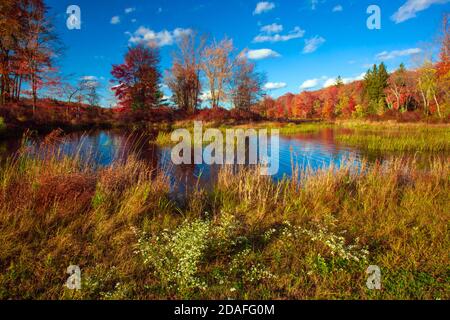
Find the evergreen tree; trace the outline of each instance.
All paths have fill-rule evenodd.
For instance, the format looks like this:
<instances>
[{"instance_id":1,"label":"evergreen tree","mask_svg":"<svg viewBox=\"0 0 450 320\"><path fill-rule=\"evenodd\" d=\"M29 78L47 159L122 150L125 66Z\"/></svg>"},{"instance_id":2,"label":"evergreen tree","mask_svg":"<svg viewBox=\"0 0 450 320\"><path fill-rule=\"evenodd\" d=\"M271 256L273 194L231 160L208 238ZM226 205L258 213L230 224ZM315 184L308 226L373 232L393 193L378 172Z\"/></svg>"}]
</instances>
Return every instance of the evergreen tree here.
<instances>
[{"instance_id":1,"label":"evergreen tree","mask_svg":"<svg viewBox=\"0 0 450 320\"><path fill-rule=\"evenodd\" d=\"M364 79L364 95L368 102L369 112L371 113L384 111L385 105L385 90L388 86L389 73L388 73L385 65L386 64L382 63L378 66L375 64L372 69L369 69Z\"/></svg>"},{"instance_id":2,"label":"evergreen tree","mask_svg":"<svg viewBox=\"0 0 450 320\"><path fill-rule=\"evenodd\" d=\"M338 76L335 83L335 86L340 87L344 85L344 82L341 76Z\"/></svg>"}]
</instances>

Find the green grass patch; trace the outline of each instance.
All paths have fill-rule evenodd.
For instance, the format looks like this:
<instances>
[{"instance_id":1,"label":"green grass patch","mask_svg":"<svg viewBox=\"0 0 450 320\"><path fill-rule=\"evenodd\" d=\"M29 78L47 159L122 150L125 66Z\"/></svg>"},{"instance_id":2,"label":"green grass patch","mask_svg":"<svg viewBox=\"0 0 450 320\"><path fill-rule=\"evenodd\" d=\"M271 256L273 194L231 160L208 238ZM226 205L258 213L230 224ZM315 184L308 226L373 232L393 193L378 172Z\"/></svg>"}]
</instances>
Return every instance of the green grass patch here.
<instances>
[{"instance_id":1,"label":"green grass patch","mask_svg":"<svg viewBox=\"0 0 450 320\"><path fill-rule=\"evenodd\" d=\"M280 134L285 135L291 135L303 133L313 133L326 129L333 128L333 124L327 123L307 123L303 124L289 124L280 128Z\"/></svg>"},{"instance_id":2,"label":"green grass patch","mask_svg":"<svg viewBox=\"0 0 450 320\"><path fill-rule=\"evenodd\" d=\"M417 132L401 133L394 134L392 133L384 134L364 134L357 132L349 134L339 134L336 139L340 142L347 145L354 146L372 151L404 152L408 151L435 152L439 152L450 151L450 130L443 132L421 131Z\"/></svg>"}]
</instances>

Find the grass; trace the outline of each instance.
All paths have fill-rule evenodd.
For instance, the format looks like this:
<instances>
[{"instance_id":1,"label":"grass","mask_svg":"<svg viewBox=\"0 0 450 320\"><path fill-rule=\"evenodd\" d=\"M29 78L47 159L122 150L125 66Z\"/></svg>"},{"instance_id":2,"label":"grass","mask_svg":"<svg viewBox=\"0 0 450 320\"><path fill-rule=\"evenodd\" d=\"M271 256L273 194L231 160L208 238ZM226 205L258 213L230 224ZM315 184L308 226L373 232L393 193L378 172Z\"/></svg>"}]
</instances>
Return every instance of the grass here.
<instances>
[{"instance_id":1,"label":"grass","mask_svg":"<svg viewBox=\"0 0 450 320\"><path fill-rule=\"evenodd\" d=\"M305 123L303 124L289 124L280 128L280 134L287 135L292 135L302 133L314 133L320 131L324 129L332 128L334 126L330 123Z\"/></svg>"},{"instance_id":2,"label":"grass","mask_svg":"<svg viewBox=\"0 0 450 320\"><path fill-rule=\"evenodd\" d=\"M278 128L281 135L291 135L303 133L314 133L329 128L336 129L336 140L346 145L353 146L372 151L385 152L446 152L450 150L450 127L444 124L438 125L430 125L422 123L399 123L390 121L380 122L358 121L351 121L347 120L334 123L327 123L319 122L315 123L293 124L283 124L269 123L259 124L258 127Z\"/></svg>"},{"instance_id":3,"label":"grass","mask_svg":"<svg viewBox=\"0 0 450 320\"><path fill-rule=\"evenodd\" d=\"M402 124L389 122L378 123L364 122L342 122L337 125L343 128L351 129L351 132L338 132L337 141L347 145L354 146L372 151L393 152L446 152L450 150L450 127L447 125L406 124Z\"/></svg>"},{"instance_id":4,"label":"grass","mask_svg":"<svg viewBox=\"0 0 450 320\"><path fill-rule=\"evenodd\" d=\"M245 125L234 126L234 128L241 128L246 129L250 128L257 129L278 129L282 135L293 135L303 133L314 133L328 128L332 128L335 126L331 123L325 122L307 122L299 124L291 123L266 122L261 122L259 123L253 123Z\"/></svg>"},{"instance_id":5,"label":"grass","mask_svg":"<svg viewBox=\"0 0 450 320\"><path fill-rule=\"evenodd\" d=\"M347 145L355 146L372 151L378 151L401 152L410 151L433 152L441 152L450 150L450 129L449 131L441 134L429 133L424 132L411 134L404 133L400 134L389 134L381 135L369 134L365 135L357 134L339 134L336 140Z\"/></svg>"},{"instance_id":6,"label":"grass","mask_svg":"<svg viewBox=\"0 0 450 320\"><path fill-rule=\"evenodd\" d=\"M155 139L154 143L155 143L160 146L169 146L174 144L174 143L171 139L171 132L163 131L159 131L157 136Z\"/></svg>"},{"instance_id":7,"label":"grass","mask_svg":"<svg viewBox=\"0 0 450 320\"><path fill-rule=\"evenodd\" d=\"M422 122L410 123L401 123L394 121L383 121L379 122L359 120L339 120L334 123L338 127L351 129L365 131L370 131L374 130L379 131L431 131L433 132L446 131L450 128L448 124L430 124Z\"/></svg>"},{"instance_id":8,"label":"grass","mask_svg":"<svg viewBox=\"0 0 450 320\"><path fill-rule=\"evenodd\" d=\"M39 158L31 158L24 149L0 168L0 299L334 299L449 299L449 227L450 161L434 160L426 171L419 170L413 162L394 160L385 165L363 166L359 171L347 166L311 171L298 172L297 178L275 182L258 174L258 168L222 169L214 188L194 190L182 204L171 201L169 179L163 172L153 171L133 157L96 171L77 157L63 157L44 145L46 152ZM66 270L69 265L79 265L82 273L82 291L71 291L63 286L67 278ZM366 270L369 265L379 265L382 273L382 291L371 291L366 288Z\"/></svg>"}]
</instances>

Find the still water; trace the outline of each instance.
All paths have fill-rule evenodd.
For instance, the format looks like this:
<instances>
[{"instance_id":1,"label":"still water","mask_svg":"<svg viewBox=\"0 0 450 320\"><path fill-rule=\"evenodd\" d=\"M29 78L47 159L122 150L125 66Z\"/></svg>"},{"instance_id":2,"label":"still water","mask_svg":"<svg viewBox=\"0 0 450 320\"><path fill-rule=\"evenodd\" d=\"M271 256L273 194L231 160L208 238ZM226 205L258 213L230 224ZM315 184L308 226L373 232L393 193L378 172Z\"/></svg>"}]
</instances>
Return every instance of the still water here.
<instances>
[{"instance_id":1,"label":"still water","mask_svg":"<svg viewBox=\"0 0 450 320\"><path fill-rule=\"evenodd\" d=\"M221 167L217 165L173 165L171 159L171 147L159 147L149 141L158 133L146 134L132 133L121 130L97 130L99 131L69 133L54 143L65 155L80 154L83 159L88 159L96 166L106 166L120 159L126 159L132 155L140 160L147 162L152 168L163 169L169 176L173 184L188 186L196 185L207 186L213 184ZM296 166L301 169L309 167L315 170L332 166L337 166L349 161L357 167L362 161L374 162L378 161L388 161L393 155L379 154L370 154L356 148L347 147L338 143L335 139L336 129L325 129L318 132L309 134L299 134L280 137L279 160L279 171L273 178L278 180L286 176L292 176L292 168ZM12 155L20 148L21 139L0 140L0 160ZM44 137L34 137L33 142L40 142Z\"/></svg>"}]
</instances>

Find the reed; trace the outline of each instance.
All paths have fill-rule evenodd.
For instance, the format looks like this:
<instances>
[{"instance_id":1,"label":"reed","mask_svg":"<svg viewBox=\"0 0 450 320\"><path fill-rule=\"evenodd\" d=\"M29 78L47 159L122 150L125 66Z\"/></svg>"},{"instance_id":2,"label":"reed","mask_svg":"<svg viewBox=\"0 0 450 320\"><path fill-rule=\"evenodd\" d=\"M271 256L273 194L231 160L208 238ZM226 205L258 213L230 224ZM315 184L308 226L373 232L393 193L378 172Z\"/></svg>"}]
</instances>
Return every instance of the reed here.
<instances>
[{"instance_id":1,"label":"reed","mask_svg":"<svg viewBox=\"0 0 450 320\"><path fill-rule=\"evenodd\" d=\"M276 182L258 174L259 168L223 168L214 187L192 191L183 203L172 201L169 177L163 172L151 170L133 156L104 168L94 168L78 156L64 157L60 151L41 145L44 157L31 156L29 146L7 161L0 169L0 299L325 299L449 299L448 271L450 168L448 159L433 159L426 170L421 170L413 161L393 160L382 165L363 165L356 169L349 162L339 167L325 168L317 171L295 169L294 178ZM65 272L69 265L79 265L82 271L82 291L71 291L63 286L68 276ZM382 290L369 290L366 286L366 270L369 265L378 265L382 272Z\"/></svg>"}]
</instances>

